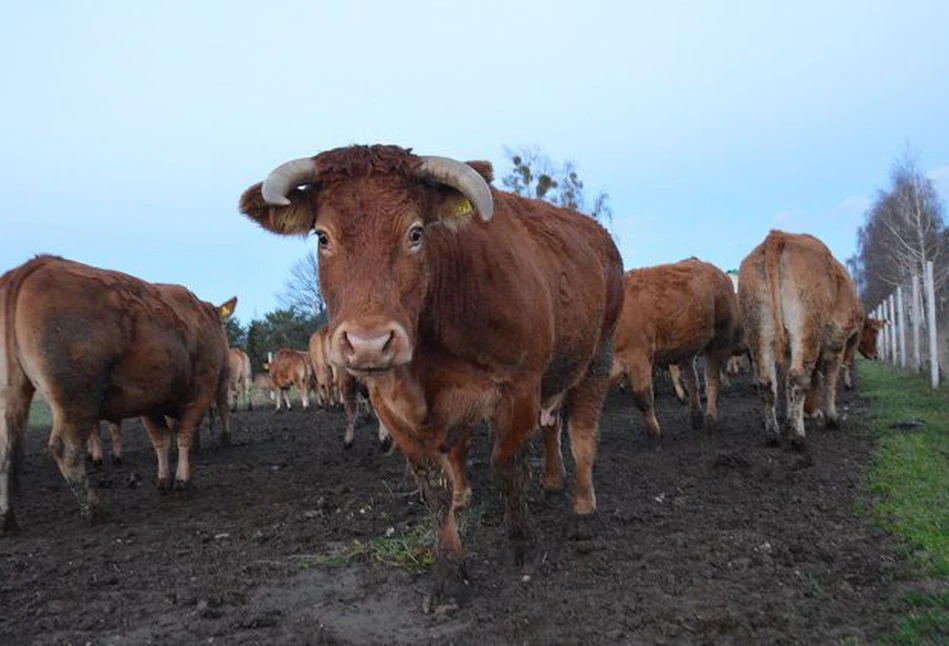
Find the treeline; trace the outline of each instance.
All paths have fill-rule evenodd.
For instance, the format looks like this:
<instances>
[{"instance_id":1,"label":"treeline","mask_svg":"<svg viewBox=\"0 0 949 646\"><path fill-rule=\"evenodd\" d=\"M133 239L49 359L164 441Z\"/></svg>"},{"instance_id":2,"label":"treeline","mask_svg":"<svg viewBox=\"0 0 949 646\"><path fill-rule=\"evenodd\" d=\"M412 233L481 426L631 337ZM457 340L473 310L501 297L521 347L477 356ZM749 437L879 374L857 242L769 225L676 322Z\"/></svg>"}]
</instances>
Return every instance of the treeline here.
<instances>
[{"instance_id":1,"label":"treeline","mask_svg":"<svg viewBox=\"0 0 949 646\"><path fill-rule=\"evenodd\" d=\"M280 348L307 350L310 335L326 322L325 314L321 312L317 317L295 309L278 309L265 315L262 319L254 319L244 326L238 319L228 319L226 326L229 346L242 348L248 353L255 373L259 372L267 358L267 353Z\"/></svg>"},{"instance_id":2,"label":"treeline","mask_svg":"<svg viewBox=\"0 0 949 646\"><path fill-rule=\"evenodd\" d=\"M909 285L913 275L921 276L928 261L933 261L937 299L944 308L947 298L946 289L949 276L949 229L946 225L944 206L932 181L919 168L916 154L909 150L892 167L889 187L879 192L865 216L865 223L857 230L857 253L846 262L857 284L861 298L867 307L874 307L898 287Z\"/></svg>"}]
</instances>

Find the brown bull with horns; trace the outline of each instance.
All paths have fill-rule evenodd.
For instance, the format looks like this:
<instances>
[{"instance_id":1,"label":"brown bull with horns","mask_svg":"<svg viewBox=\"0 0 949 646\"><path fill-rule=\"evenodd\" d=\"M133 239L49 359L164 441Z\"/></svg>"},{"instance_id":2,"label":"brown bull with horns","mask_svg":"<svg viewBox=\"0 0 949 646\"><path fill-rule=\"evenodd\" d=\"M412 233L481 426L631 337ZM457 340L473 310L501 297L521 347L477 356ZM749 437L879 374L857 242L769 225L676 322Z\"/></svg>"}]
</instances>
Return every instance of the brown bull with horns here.
<instances>
[{"instance_id":1,"label":"brown bull with horns","mask_svg":"<svg viewBox=\"0 0 949 646\"><path fill-rule=\"evenodd\" d=\"M472 429L487 417L495 426L492 473L505 501L505 526L519 561L531 541L525 496L529 477L524 446L543 418L549 421L562 403L569 412L569 430L577 474L572 506L578 520L588 519L596 507L592 475L600 411L609 386L612 340L624 296L621 258L608 233L592 219L547 203L493 190L490 163L463 163L440 157L420 157L396 146L352 146L285 163L243 194L239 209L267 230L286 235L317 234L320 280L329 311L329 360L365 381L378 416L409 460L436 525L435 557L436 595L464 579L463 554L453 511L466 501L465 456ZM549 438L547 486L562 487L563 469L558 436ZM549 424L551 437L558 426Z\"/></svg>"}]
</instances>

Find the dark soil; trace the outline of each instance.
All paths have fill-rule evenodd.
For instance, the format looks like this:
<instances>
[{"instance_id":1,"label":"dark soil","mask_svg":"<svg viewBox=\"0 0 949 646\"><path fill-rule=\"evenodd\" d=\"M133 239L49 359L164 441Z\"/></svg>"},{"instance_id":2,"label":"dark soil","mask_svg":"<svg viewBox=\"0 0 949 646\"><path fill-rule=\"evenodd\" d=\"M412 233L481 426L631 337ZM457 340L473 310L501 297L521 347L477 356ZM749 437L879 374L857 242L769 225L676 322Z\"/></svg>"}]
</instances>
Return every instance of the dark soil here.
<instances>
[{"instance_id":1,"label":"dark soil","mask_svg":"<svg viewBox=\"0 0 949 646\"><path fill-rule=\"evenodd\" d=\"M595 540L568 540L569 501L546 499L538 476L532 480L530 507L539 542L528 567L506 564L501 505L488 474L489 437L475 441L469 466L478 513L463 537L469 552L470 600L457 611L423 613L430 578L376 562L312 563L349 546L426 521L401 455L380 455L371 424L360 427L354 449L342 450L343 414L334 412L242 412L233 417L234 446L222 448L205 440L195 466L195 489L184 494L159 494L155 485L155 459L140 424L127 422L125 465L93 474L110 517L93 527L84 522L54 463L44 455L45 429L32 429L18 511L22 534L0 539L0 643L50 644L304 644L764 644L874 642L895 627L906 566L894 555L893 541L870 525L860 475L871 457L872 440L859 399L843 396L845 419L839 432L810 428L808 453L763 447L758 399L744 379L723 394L721 430L713 435L689 429L689 412L663 390L658 404L665 437L660 449L652 445L628 393L615 392L605 408L595 477L599 507ZM532 461L535 476L541 471L539 440Z\"/></svg>"}]
</instances>

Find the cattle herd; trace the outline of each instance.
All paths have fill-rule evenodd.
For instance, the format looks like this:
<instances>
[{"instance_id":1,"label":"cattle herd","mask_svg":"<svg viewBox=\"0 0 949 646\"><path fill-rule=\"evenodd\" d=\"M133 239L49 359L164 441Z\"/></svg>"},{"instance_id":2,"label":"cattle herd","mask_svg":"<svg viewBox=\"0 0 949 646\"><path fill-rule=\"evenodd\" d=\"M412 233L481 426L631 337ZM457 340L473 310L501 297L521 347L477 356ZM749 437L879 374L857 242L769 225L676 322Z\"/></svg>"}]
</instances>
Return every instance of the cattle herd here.
<instances>
[{"instance_id":1,"label":"cattle herd","mask_svg":"<svg viewBox=\"0 0 949 646\"><path fill-rule=\"evenodd\" d=\"M467 580L455 515L471 497L465 471L470 440L486 420L492 430L491 474L504 502L504 525L516 560L522 560L533 539L527 513L527 441L539 428L545 444L544 486L555 492L566 486L560 436L565 421L575 468L570 533L588 536L596 504L593 476L600 411L610 388L625 377L650 434L660 437L653 393L653 370L667 366L680 377L695 427L715 427L721 375L736 356L748 355L764 404L764 439L780 444L784 425L790 447L804 446L804 416L822 417L827 426L837 425L836 388L841 370L847 383L855 348L873 359L879 322L866 317L849 274L818 239L773 230L741 263L737 291L722 270L696 259L626 272L610 235L593 219L548 203L492 189L491 164L418 156L398 146L350 146L282 164L240 197L240 212L277 235L316 236L321 287L330 321L313 335L306 351L274 347L265 366L276 408L291 407L289 389L294 386L306 409L311 389L320 405L342 402L347 414L345 445L352 444L358 393L366 394L379 421L380 439L390 439L405 455L436 527L433 566L436 594L453 596ZM48 448L85 516L95 516L100 506L85 474L86 453L101 461L97 429L102 420L111 424L115 457L119 457L119 422L140 416L155 449L159 490L187 487L191 481L190 450L204 415L218 411L221 442L229 441L229 412L243 399L250 408L251 365L242 349L229 349L221 321L234 311L236 298L218 306L200 300L183 286L156 284L56 257L39 256L0 276L0 534L16 531L13 500L30 404L37 391L53 412ZM696 357L703 356L707 409L702 413ZM178 445L174 479L168 456L172 440Z\"/></svg>"}]
</instances>

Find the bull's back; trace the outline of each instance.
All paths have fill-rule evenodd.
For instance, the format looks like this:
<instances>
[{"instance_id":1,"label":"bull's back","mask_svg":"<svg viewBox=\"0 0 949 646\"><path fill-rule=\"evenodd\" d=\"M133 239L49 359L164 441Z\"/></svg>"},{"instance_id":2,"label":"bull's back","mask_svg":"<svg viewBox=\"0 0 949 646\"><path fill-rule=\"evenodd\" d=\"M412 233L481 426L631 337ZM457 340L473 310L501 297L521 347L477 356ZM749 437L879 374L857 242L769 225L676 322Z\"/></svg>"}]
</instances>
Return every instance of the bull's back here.
<instances>
[{"instance_id":1,"label":"bull's back","mask_svg":"<svg viewBox=\"0 0 949 646\"><path fill-rule=\"evenodd\" d=\"M118 419L160 409L186 395L189 379L189 357L186 337L175 314L149 284L127 275L101 270L61 259L48 259L21 283L16 300L15 329L17 351L22 367L43 397L69 414L90 419Z\"/></svg>"}]
</instances>

